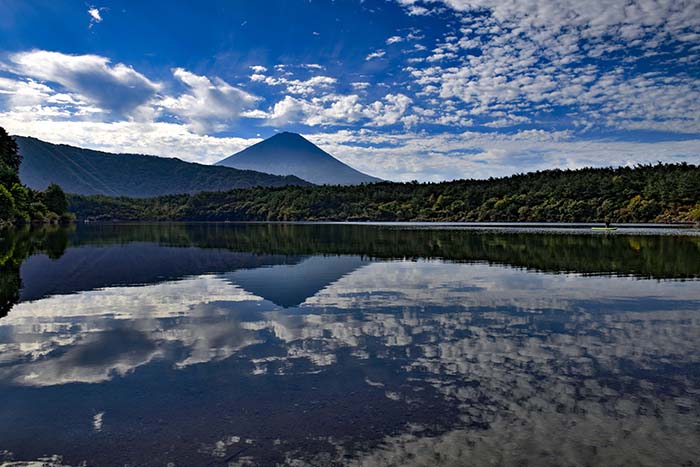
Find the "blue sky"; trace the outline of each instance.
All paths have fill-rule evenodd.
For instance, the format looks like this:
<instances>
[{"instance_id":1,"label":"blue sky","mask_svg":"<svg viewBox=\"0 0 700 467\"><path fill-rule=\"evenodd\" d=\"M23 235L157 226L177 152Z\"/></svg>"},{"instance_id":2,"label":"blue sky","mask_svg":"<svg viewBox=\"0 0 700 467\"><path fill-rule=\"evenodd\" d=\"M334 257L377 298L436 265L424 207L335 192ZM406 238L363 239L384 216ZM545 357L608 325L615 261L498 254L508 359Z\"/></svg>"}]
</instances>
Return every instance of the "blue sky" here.
<instances>
[{"instance_id":1,"label":"blue sky","mask_svg":"<svg viewBox=\"0 0 700 467\"><path fill-rule=\"evenodd\" d=\"M393 180L437 180L495 176L555 167L568 168L670 161L700 162L700 2L647 0L438 0L147 2L65 2L0 0L0 124L15 134L110 151L148 153L210 164L278 131L298 131L340 159L367 173Z\"/></svg>"}]
</instances>

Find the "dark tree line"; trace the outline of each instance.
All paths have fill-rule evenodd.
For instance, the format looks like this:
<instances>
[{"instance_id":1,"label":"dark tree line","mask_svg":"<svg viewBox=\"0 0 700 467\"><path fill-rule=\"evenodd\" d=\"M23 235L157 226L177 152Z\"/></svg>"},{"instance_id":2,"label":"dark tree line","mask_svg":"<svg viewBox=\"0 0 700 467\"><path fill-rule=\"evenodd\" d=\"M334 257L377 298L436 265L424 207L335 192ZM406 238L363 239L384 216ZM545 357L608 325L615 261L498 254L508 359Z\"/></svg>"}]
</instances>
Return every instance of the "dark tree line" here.
<instances>
[{"instance_id":1,"label":"dark tree line","mask_svg":"<svg viewBox=\"0 0 700 467\"><path fill-rule=\"evenodd\" d=\"M33 222L45 223L71 219L67 215L68 203L66 195L58 185L52 184L43 192L36 191L22 185L19 176L19 170L22 160L16 143L12 137L8 135L4 128L0 127L0 226L8 224L23 224Z\"/></svg>"},{"instance_id":2,"label":"dark tree line","mask_svg":"<svg viewBox=\"0 0 700 467\"><path fill-rule=\"evenodd\" d=\"M70 208L80 219L95 220L286 221L308 220L373 221L590 222L700 222L700 167L688 164L661 164L614 168L590 168L575 170L551 170L484 180L465 180L437 183L397 183L387 182L356 186L293 186L281 188L263 188L241 189L224 192L206 192L193 195L174 195L143 199L122 198L99 196L70 196Z\"/></svg>"},{"instance_id":3,"label":"dark tree line","mask_svg":"<svg viewBox=\"0 0 700 467\"><path fill-rule=\"evenodd\" d=\"M468 228L428 229L409 225L393 226L366 224L264 223L94 223L80 226L69 236L69 246L94 245L120 245L132 242L152 242L163 246L225 250L266 255L278 255L287 259L312 255L355 255L378 259L438 259L461 262L480 261L554 273L613 274L660 278L700 278L700 237L688 235L592 235L588 234L474 230Z\"/></svg>"}]
</instances>

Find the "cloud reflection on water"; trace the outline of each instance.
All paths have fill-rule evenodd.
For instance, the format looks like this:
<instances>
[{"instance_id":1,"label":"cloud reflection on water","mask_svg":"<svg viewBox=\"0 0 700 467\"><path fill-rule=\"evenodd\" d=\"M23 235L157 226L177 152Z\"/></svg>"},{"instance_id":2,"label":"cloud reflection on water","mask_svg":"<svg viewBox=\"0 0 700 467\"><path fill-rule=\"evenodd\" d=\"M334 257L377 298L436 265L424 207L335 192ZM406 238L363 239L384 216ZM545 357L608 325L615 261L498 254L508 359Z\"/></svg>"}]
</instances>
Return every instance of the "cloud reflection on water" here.
<instances>
[{"instance_id":1,"label":"cloud reflection on water","mask_svg":"<svg viewBox=\"0 0 700 467\"><path fill-rule=\"evenodd\" d=\"M695 316L700 297L700 289L691 283L643 281L634 279L533 274L509 268L430 261L393 261L373 263L339 278L295 308L288 311L231 283L232 275L205 275L153 285L108 288L20 303L1 321L3 374L12 374L18 384L39 385L107 381L157 357L167 358L169 345L176 344L185 349L184 358L172 362L177 367L228 357L238 349L264 341L263 330L288 346L289 358L305 357L316 363L331 362L336 349L346 347L362 353L365 339L378 338L383 346L417 346L422 354L412 362L417 365L459 366L471 358L487 359L495 343L482 324L538 334L532 325L557 325L561 329L541 330L550 339L545 345L532 335L518 345L529 359L554 346L570 356L586 353L575 347L602 347L634 356L635 361L662 353L685 354L695 348L698 335L690 334L699 328L700 318ZM299 342L317 340L322 344L312 354L297 347ZM256 270L263 277L267 271L276 275L274 267ZM464 331L464 339L445 339ZM559 313L550 323L548 313ZM665 322L677 324L664 329Z\"/></svg>"},{"instance_id":2,"label":"cloud reflection on water","mask_svg":"<svg viewBox=\"0 0 700 467\"><path fill-rule=\"evenodd\" d=\"M153 285L112 287L20 303L0 323L0 380L6 384L41 387L77 383L103 383L129 377L136 369L157 361L171 365L174 371L227 359L240 359L252 377L264 378L346 371L348 358L362 365L385 365L387 371L363 370L361 383L411 412L434 393L460 420L453 427L410 425L404 434L387 433L380 444L347 440L327 441L339 457L316 458L294 450L285 454L287 461L327 461L368 465L461 465L466 457L476 464L512 465L527 462L539 465L680 462L700 455L695 444L700 407L696 369L700 362L700 289L695 282L655 281L630 278L533 273L509 267L419 260L363 263L342 271L296 307L286 309L235 284L235 274L207 274ZM265 282L265 273L279 274L274 268L255 269L256 280ZM347 257L324 257L323 263L351 264ZM287 450L284 444L269 449Z\"/></svg>"}]
</instances>

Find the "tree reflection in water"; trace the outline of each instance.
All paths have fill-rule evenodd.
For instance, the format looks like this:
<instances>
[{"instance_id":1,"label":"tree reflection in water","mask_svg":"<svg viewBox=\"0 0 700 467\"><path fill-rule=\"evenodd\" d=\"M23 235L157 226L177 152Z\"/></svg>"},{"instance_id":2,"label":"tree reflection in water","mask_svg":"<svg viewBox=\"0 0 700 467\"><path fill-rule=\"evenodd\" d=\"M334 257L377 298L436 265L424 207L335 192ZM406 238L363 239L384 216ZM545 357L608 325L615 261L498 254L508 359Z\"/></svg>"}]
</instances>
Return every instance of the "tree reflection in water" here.
<instances>
[{"instance_id":1,"label":"tree reflection in water","mask_svg":"<svg viewBox=\"0 0 700 467\"><path fill-rule=\"evenodd\" d=\"M35 459L46 453L61 453L69 464L108 465L227 465L452 465L692 465L700 456L696 442L700 420L700 287L700 250L697 236L555 234L402 229L372 226L174 224L170 225L84 226L63 233L22 231L3 243L13 259L10 302L18 302L0 322L0 440L15 459Z\"/></svg>"}]
</instances>

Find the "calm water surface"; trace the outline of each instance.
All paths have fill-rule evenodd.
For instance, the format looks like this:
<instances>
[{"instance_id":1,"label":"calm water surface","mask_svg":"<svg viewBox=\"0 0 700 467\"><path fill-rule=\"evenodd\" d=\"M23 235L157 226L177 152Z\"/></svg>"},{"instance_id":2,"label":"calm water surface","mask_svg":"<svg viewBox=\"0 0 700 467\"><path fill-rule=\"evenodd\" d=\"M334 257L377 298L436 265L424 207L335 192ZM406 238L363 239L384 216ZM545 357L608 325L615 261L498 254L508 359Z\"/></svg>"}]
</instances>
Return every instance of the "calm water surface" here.
<instances>
[{"instance_id":1,"label":"calm water surface","mask_svg":"<svg viewBox=\"0 0 700 467\"><path fill-rule=\"evenodd\" d=\"M689 232L636 230L632 233L596 234L584 229L553 232L395 226L252 224L179 224L171 225L83 225L66 229L19 230L0 234L0 466L58 466L437 465L700 465L700 237Z\"/></svg>"}]
</instances>

